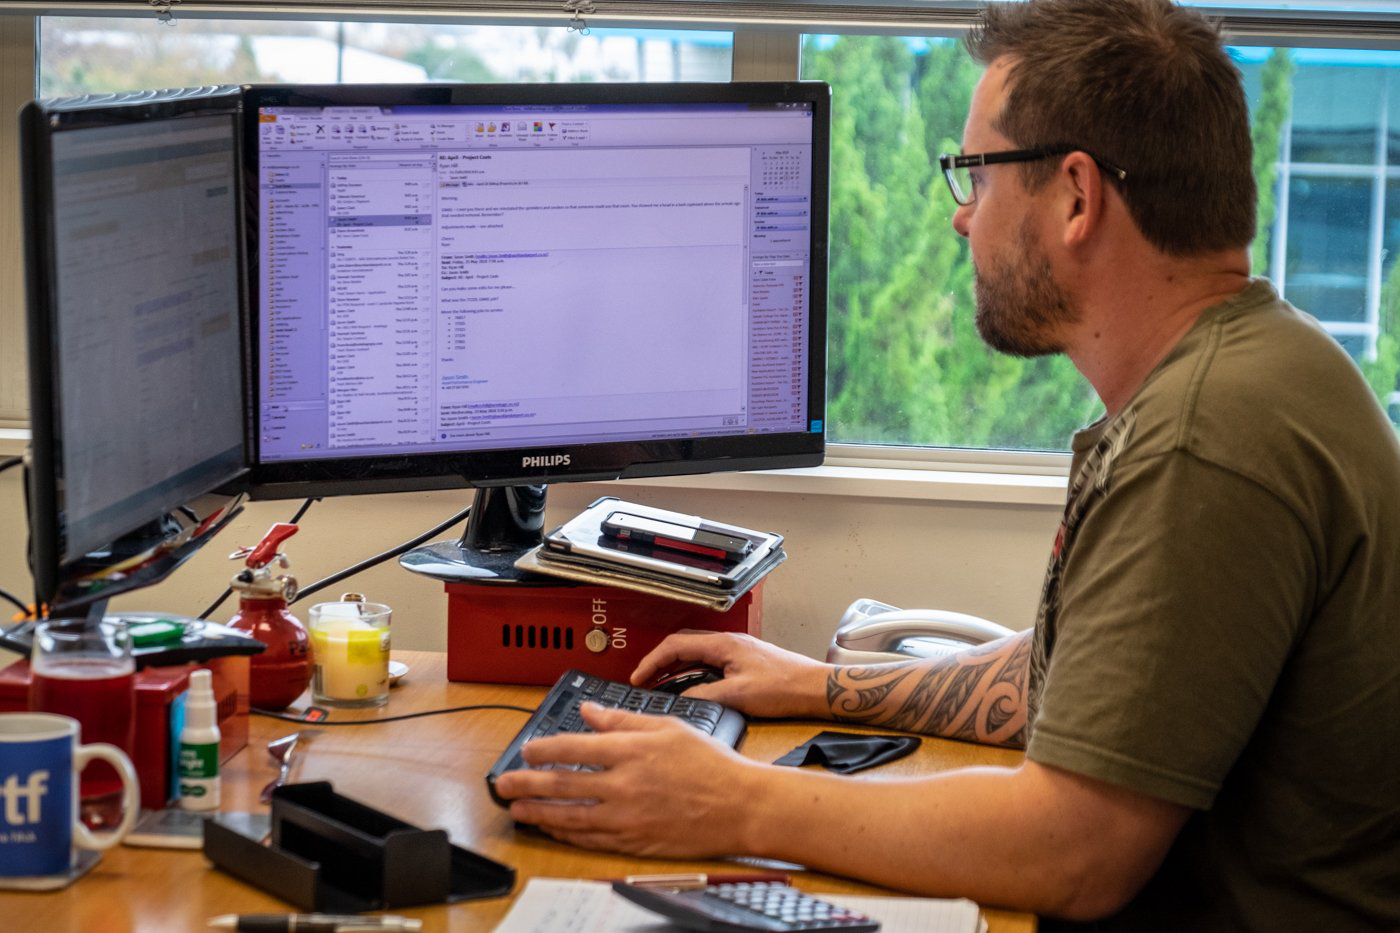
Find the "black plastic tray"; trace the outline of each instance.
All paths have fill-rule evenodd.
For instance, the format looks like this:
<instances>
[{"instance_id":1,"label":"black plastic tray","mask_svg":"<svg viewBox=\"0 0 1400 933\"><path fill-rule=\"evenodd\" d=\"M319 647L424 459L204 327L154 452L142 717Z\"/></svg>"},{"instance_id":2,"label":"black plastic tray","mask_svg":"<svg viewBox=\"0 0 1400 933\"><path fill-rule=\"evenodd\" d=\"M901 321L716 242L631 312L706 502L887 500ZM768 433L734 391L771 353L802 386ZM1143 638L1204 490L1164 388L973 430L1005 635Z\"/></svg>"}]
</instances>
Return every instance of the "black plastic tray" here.
<instances>
[{"instance_id":1,"label":"black plastic tray","mask_svg":"<svg viewBox=\"0 0 1400 933\"><path fill-rule=\"evenodd\" d=\"M305 911L356 912L508 895L515 884L515 869L450 843L444 830L424 830L335 792L328 781L280 786L272 796L272 839L268 846L215 818L205 822L203 852L215 866Z\"/></svg>"}]
</instances>

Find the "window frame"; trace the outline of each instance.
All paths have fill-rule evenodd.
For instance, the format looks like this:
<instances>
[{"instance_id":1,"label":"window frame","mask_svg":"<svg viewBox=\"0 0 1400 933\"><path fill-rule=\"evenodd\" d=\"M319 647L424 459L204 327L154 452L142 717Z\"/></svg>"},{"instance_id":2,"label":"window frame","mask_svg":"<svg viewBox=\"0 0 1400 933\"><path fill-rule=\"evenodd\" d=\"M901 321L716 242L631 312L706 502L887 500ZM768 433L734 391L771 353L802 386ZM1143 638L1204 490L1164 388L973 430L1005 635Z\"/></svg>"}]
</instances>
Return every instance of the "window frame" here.
<instances>
[{"instance_id":1,"label":"window frame","mask_svg":"<svg viewBox=\"0 0 1400 933\"><path fill-rule=\"evenodd\" d=\"M838 444L829 446L826 465L806 470L655 480L658 485L924 499L1016 505L1055 505L1062 501L1069 462L1068 452L956 448L882 447ZM980 4L969 0L887 0L877 3L812 3L795 0L758 4L727 0L627 0L625 8L614 0L594 0L595 11L576 24L591 27L730 29L734 32L732 80L796 80L803 34L884 34L958 38L970 27ZM321 19L569 26L571 18L561 0L420 0L415 4L387 4L379 0L307 0L293 4L248 0L201 3L198 11L180 9L179 0L165 4L177 18ZM1259 0L1238 0L1233 4L1191 3L1223 19L1226 42L1234 45L1380 48L1400 51L1400 16L1377 4L1359 3L1360 10L1344 11L1328 0L1315 0L1315 10L1272 9ZM23 280L20 245L16 121L0 121L0 174L8 194L0 199L0 265L10 286L0 297L0 431L13 439L26 434L23 321ZM36 92L39 13L55 14L52 5L0 0L0 107L13 114ZM65 5L62 16L160 17L162 9L143 0L80 0Z\"/></svg>"}]
</instances>

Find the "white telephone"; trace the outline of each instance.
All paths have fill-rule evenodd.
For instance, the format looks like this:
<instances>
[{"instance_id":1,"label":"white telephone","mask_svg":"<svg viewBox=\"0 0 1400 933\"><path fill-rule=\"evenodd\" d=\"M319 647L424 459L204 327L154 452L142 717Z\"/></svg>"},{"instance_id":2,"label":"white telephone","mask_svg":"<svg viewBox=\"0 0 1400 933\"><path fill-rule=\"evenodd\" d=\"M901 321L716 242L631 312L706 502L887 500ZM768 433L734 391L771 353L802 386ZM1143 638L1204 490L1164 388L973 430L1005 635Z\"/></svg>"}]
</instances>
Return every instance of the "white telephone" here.
<instances>
[{"instance_id":1,"label":"white telephone","mask_svg":"<svg viewBox=\"0 0 1400 933\"><path fill-rule=\"evenodd\" d=\"M1013 630L979 617L951 611L927 609L903 610L872 599L862 598L851 604L842 616L826 658L828 662L842 664L863 664L944 656L967 647L1013 634Z\"/></svg>"}]
</instances>

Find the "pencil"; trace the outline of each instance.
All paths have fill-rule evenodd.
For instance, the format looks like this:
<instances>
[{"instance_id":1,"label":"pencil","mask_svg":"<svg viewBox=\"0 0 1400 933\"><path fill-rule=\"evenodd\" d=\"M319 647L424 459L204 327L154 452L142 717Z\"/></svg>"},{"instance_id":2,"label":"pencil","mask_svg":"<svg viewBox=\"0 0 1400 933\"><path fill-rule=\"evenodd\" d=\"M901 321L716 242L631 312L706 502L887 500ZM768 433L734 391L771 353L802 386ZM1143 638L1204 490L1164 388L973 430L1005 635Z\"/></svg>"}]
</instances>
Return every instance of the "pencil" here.
<instances>
[{"instance_id":1,"label":"pencil","mask_svg":"<svg viewBox=\"0 0 1400 933\"><path fill-rule=\"evenodd\" d=\"M620 881L639 886L672 888L678 890L695 889L718 884L755 883L789 883L790 876L783 873L708 873L628 875Z\"/></svg>"}]
</instances>

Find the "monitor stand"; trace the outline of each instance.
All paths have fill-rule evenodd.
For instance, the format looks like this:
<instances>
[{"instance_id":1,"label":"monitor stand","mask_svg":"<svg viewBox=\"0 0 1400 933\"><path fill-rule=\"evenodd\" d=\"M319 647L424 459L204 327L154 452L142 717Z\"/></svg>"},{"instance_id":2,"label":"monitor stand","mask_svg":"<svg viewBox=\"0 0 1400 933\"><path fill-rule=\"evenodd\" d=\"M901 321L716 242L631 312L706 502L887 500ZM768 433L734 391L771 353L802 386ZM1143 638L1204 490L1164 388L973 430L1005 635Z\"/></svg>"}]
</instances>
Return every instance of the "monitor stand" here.
<instances>
[{"instance_id":1,"label":"monitor stand","mask_svg":"<svg viewBox=\"0 0 1400 933\"><path fill-rule=\"evenodd\" d=\"M459 540L438 542L411 550L400 557L400 564L408 570L450 583L558 586L560 581L516 569L515 563L523 554L541 543L544 518L546 485L519 485L496 487L480 487L475 490L472 508L465 531Z\"/></svg>"}]
</instances>

